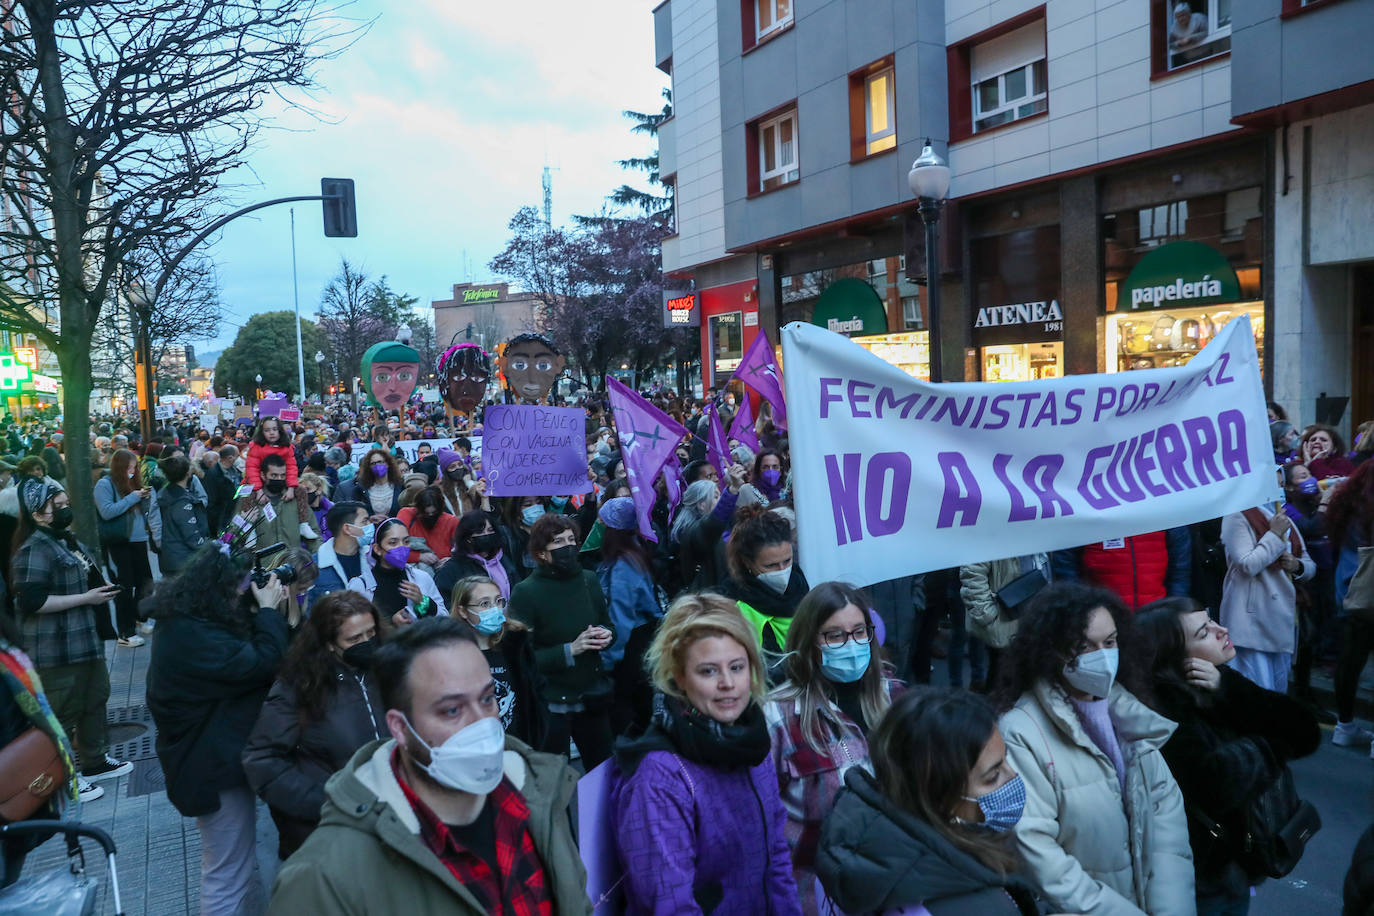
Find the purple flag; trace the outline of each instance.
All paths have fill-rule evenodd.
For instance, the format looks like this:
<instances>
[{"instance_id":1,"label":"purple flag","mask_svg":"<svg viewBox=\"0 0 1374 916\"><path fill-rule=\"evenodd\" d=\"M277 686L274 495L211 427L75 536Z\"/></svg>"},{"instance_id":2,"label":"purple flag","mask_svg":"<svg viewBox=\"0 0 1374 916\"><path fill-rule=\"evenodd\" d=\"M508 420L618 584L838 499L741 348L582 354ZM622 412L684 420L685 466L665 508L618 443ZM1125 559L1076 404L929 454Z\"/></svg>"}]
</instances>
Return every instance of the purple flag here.
<instances>
[{"instance_id":1,"label":"purple flag","mask_svg":"<svg viewBox=\"0 0 1374 916\"><path fill-rule=\"evenodd\" d=\"M706 409L709 419L709 424L707 438L707 460L716 468L719 480L723 485L726 480L726 469L734 463L718 412L717 406L713 403L707 405Z\"/></svg>"},{"instance_id":2,"label":"purple flag","mask_svg":"<svg viewBox=\"0 0 1374 916\"><path fill-rule=\"evenodd\" d=\"M746 352L733 377L759 393L773 407L773 423L780 430L786 430L786 412L781 373L777 366L773 350L764 332L760 330Z\"/></svg>"},{"instance_id":3,"label":"purple flag","mask_svg":"<svg viewBox=\"0 0 1374 916\"><path fill-rule=\"evenodd\" d=\"M608 376L607 381L610 404L614 412L619 440L639 524L640 534L656 542L657 538L652 529L650 518L655 496L653 482L670 457L674 456L677 443L686 435L686 429L666 414L614 378Z\"/></svg>"},{"instance_id":4,"label":"purple flag","mask_svg":"<svg viewBox=\"0 0 1374 916\"><path fill-rule=\"evenodd\" d=\"M749 447L753 452L757 453L761 447L753 426L754 422L752 415L750 394L746 389L739 403L739 408L733 420L728 434L729 438Z\"/></svg>"},{"instance_id":5,"label":"purple flag","mask_svg":"<svg viewBox=\"0 0 1374 916\"><path fill-rule=\"evenodd\" d=\"M680 503L683 489L680 463L675 450L662 469L669 506L669 513L671 517Z\"/></svg>"}]
</instances>

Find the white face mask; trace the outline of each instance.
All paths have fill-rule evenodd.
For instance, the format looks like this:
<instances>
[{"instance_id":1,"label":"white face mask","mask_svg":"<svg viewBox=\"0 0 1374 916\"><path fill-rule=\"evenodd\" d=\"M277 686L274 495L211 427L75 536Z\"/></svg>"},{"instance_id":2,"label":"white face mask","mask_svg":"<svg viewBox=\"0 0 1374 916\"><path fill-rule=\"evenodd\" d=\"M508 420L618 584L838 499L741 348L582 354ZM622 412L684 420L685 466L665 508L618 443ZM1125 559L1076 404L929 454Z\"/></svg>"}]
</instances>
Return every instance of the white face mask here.
<instances>
[{"instance_id":1,"label":"white face mask","mask_svg":"<svg viewBox=\"0 0 1374 916\"><path fill-rule=\"evenodd\" d=\"M1115 648L1104 648L1079 655L1072 666L1067 664L1063 670L1064 677L1072 687L1096 697L1103 698L1108 696L1117 674L1119 663L1119 651Z\"/></svg>"},{"instance_id":2,"label":"white face mask","mask_svg":"<svg viewBox=\"0 0 1374 916\"><path fill-rule=\"evenodd\" d=\"M760 572L757 577L760 582L780 595L785 592L790 581L793 567L789 566L783 569Z\"/></svg>"},{"instance_id":3,"label":"white face mask","mask_svg":"<svg viewBox=\"0 0 1374 916\"><path fill-rule=\"evenodd\" d=\"M431 747L418 734L407 720L407 726L416 739L430 751L430 764L426 766L416 761L416 765L438 783L452 789L476 795L485 795L493 792L502 780L505 731L498 716L481 719L459 730L437 747Z\"/></svg>"}]
</instances>

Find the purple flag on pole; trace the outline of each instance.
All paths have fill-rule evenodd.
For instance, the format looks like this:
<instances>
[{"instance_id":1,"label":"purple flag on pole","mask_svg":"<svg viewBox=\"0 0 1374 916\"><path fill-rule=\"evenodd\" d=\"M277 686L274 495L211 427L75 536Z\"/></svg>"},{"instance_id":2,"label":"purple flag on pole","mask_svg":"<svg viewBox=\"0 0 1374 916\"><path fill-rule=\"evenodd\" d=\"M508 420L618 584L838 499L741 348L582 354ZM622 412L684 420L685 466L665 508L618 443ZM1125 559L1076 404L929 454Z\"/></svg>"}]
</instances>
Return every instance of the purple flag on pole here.
<instances>
[{"instance_id":1,"label":"purple flag on pole","mask_svg":"<svg viewBox=\"0 0 1374 916\"><path fill-rule=\"evenodd\" d=\"M707 405L706 409L709 419L709 424L707 438L707 460L716 468L719 480L723 484L726 479L726 469L733 463L728 444L716 405L712 403Z\"/></svg>"},{"instance_id":2,"label":"purple flag on pole","mask_svg":"<svg viewBox=\"0 0 1374 916\"><path fill-rule=\"evenodd\" d=\"M655 497L653 482L670 457L674 457L676 444L686 435L686 429L670 417L614 378L608 376L607 381L610 404L615 415L619 440L639 524L640 533L649 540L658 541L649 522Z\"/></svg>"},{"instance_id":3,"label":"purple flag on pole","mask_svg":"<svg viewBox=\"0 0 1374 916\"><path fill-rule=\"evenodd\" d=\"M753 426L754 422L751 409L751 401L748 390L740 400L738 411L733 420L728 434L729 438L749 447L756 454L760 449L760 444Z\"/></svg>"},{"instance_id":4,"label":"purple flag on pole","mask_svg":"<svg viewBox=\"0 0 1374 916\"><path fill-rule=\"evenodd\" d=\"M683 489L681 473L682 467L675 451L666 462L662 471L664 478L666 491L669 503L669 512L671 517L680 503Z\"/></svg>"},{"instance_id":5,"label":"purple flag on pole","mask_svg":"<svg viewBox=\"0 0 1374 916\"><path fill-rule=\"evenodd\" d=\"M773 407L773 424L780 430L786 430L786 412L781 373L777 365L772 347L764 332L760 329L732 376L746 386L758 392Z\"/></svg>"}]
</instances>

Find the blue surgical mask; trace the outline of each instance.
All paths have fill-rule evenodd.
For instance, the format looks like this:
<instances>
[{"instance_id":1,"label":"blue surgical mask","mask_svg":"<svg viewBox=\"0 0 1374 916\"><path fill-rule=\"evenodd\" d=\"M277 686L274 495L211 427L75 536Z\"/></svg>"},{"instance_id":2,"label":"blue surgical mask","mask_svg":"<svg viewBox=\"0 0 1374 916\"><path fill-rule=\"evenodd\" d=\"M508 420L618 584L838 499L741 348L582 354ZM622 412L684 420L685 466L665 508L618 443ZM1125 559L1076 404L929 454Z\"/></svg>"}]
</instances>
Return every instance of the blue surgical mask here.
<instances>
[{"instance_id":1,"label":"blue surgical mask","mask_svg":"<svg viewBox=\"0 0 1374 916\"><path fill-rule=\"evenodd\" d=\"M998 832L1008 832L1020 821L1026 802L1026 791L1024 783L1018 774L1000 787L987 794L974 798L964 796L965 800L976 803L983 815L985 825Z\"/></svg>"},{"instance_id":2,"label":"blue surgical mask","mask_svg":"<svg viewBox=\"0 0 1374 916\"><path fill-rule=\"evenodd\" d=\"M872 643L859 644L851 639L838 648L827 646L822 647L821 673L835 683L854 683L862 677L870 665L872 656Z\"/></svg>"},{"instance_id":3,"label":"blue surgical mask","mask_svg":"<svg viewBox=\"0 0 1374 916\"><path fill-rule=\"evenodd\" d=\"M503 609L499 607L493 607L486 610L480 611L478 615L478 622L473 626L477 631L485 635L493 635L500 632L506 621L506 617Z\"/></svg>"},{"instance_id":4,"label":"blue surgical mask","mask_svg":"<svg viewBox=\"0 0 1374 916\"><path fill-rule=\"evenodd\" d=\"M532 525L541 517L545 514L545 509L540 503L535 505L524 507L521 512L522 521L527 525Z\"/></svg>"},{"instance_id":5,"label":"blue surgical mask","mask_svg":"<svg viewBox=\"0 0 1374 916\"><path fill-rule=\"evenodd\" d=\"M357 540L360 546L367 547L373 543L375 535L375 525L370 522L362 526L361 533L357 536Z\"/></svg>"},{"instance_id":6,"label":"blue surgical mask","mask_svg":"<svg viewBox=\"0 0 1374 916\"><path fill-rule=\"evenodd\" d=\"M554 507L561 510L568 504L568 498L555 496L550 500Z\"/></svg>"}]
</instances>

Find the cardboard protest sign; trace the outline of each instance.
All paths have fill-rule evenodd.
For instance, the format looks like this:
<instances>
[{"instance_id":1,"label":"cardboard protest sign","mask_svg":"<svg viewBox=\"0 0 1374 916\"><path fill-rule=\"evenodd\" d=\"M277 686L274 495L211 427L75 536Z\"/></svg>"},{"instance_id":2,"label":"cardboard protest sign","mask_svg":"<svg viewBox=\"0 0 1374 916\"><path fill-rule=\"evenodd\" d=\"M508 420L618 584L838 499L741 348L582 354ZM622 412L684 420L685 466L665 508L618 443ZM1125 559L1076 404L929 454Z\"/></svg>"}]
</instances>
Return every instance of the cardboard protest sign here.
<instances>
[{"instance_id":1,"label":"cardboard protest sign","mask_svg":"<svg viewBox=\"0 0 1374 916\"><path fill-rule=\"evenodd\" d=\"M1210 344L1183 367L1005 383L926 383L915 379L842 336L814 325L794 323L783 329L783 340L801 562L811 582L838 579L860 585L937 569L1076 546L1185 525L1258 505L1279 496L1257 356L1248 318L1231 320Z\"/></svg>"},{"instance_id":2,"label":"cardboard protest sign","mask_svg":"<svg viewBox=\"0 0 1374 916\"><path fill-rule=\"evenodd\" d=\"M233 416L235 425L246 425L251 426L254 421L254 413L252 405L241 405L235 408Z\"/></svg>"},{"instance_id":3,"label":"cardboard protest sign","mask_svg":"<svg viewBox=\"0 0 1374 916\"><path fill-rule=\"evenodd\" d=\"M303 416L308 419L312 419L323 418L325 411L324 406L320 404L306 404L302 407Z\"/></svg>"},{"instance_id":4,"label":"cardboard protest sign","mask_svg":"<svg viewBox=\"0 0 1374 916\"><path fill-rule=\"evenodd\" d=\"M173 417L175 413L175 407L170 404L160 404L154 407L154 415L156 419L169 419Z\"/></svg>"},{"instance_id":5,"label":"cardboard protest sign","mask_svg":"<svg viewBox=\"0 0 1374 916\"><path fill-rule=\"evenodd\" d=\"M579 408L555 408L536 405L491 405L485 410L483 467L482 472L489 480L490 492L492 496L527 495L546 496L583 494L590 491L584 432L586 412Z\"/></svg>"},{"instance_id":6,"label":"cardboard protest sign","mask_svg":"<svg viewBox=\"0 0 1374 916\"><path fill-rule=\"evenodd\" d=\"M289 401L285 395L278 397L260 399L257 405L257 411L259 418L263 418L273 416L279 416L282 409L287 407Z\"/></svg>"},{"instance_id":7,"label":"cardboard protest sign","mask_svg":"<svg viewBox=\"0 0 1374 916\"><path fill-rule=\"evenodd\" d=\"M212 433L217 429L219 417L215 414L202 414L200 418L200 428L208 432Z\"/></svg>"},{"instance_id":8,"label":"cardboard protest sign","mask_svg":"<svg viewBox=\"0 0 1374 916\"><path fill-rule=\"evenodd\" d=\"M301 416L301 410L292 408L282 408L278 414L280 420L287 423L293 423L298 421Z\"/></svg>"}]
</instances>

